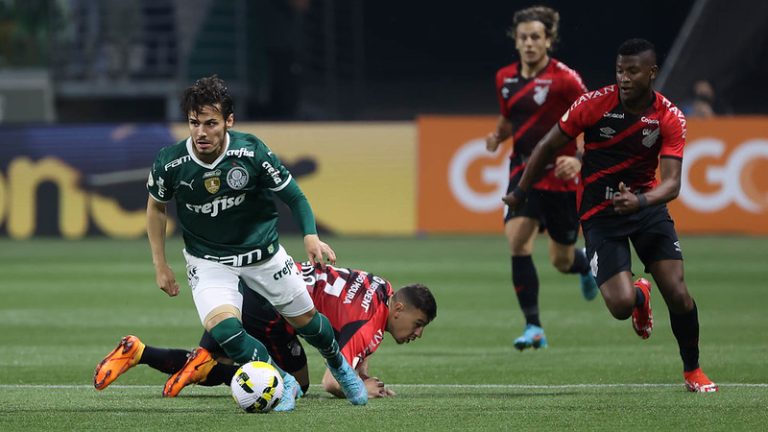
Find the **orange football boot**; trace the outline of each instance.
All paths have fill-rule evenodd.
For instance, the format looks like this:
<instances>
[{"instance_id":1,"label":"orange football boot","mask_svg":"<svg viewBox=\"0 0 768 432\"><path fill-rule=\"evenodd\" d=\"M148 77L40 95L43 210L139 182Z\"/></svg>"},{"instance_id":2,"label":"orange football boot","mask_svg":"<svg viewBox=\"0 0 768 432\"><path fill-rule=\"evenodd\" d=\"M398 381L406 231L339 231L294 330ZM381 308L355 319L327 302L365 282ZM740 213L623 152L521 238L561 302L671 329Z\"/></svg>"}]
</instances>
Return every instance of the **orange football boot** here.
<instances>
[{"instance_id":1,"label":"orange football boot","mask_svg":"<svg viewBox=\"0 0 768 432\"><path fill-rule=\"evenodd\" d=\"M108 386L126 371L136 365L140 360L146 345L140 341L137 336L129 335L122 338L117 347L111 352L97 365L94 375L94 387L98 390L102 390Z\"/></svg>"},{"instance_id":2,"label":"orange football boot","mask_svg":"<svg viewBox=\"0 0 768 432\"><path fill-rule=\"evenodd\" d=\"M694 370L689 372L684 372L685 385L688 391L700 393L711 392L718 392L718 386L708 378L706 374L699 368Z\"/></svg>"},{"instance_id":3,"label":"orange football boot","mask_svg":"<svg viewBox=\"0 0 768 432\"><path fill-rule=\"evenodd\" d=\"M650 303L650 299L651 285L649 281L643 278L641 278L634 282L634 286L638 288L643 292L645 299L644 304L640 307L635 307L632 314L632 323L634 331L643 339L647 339L650 337L653 327L653 318Z\"/></svg>"},{"instance_id":4,"label":"orange football boot","mask_svg":"<svg viewBox=\"0 0 768 432\"><path fill-rule=\"evenodd\" d=\"M201 347L197 347L190 355L185 365L168 379L164 387L163 394L164 397L176 397L182 389L188 385L204 381L210 371L217 363L212 357L209 351Z\"/></svg>"}]
</instances>

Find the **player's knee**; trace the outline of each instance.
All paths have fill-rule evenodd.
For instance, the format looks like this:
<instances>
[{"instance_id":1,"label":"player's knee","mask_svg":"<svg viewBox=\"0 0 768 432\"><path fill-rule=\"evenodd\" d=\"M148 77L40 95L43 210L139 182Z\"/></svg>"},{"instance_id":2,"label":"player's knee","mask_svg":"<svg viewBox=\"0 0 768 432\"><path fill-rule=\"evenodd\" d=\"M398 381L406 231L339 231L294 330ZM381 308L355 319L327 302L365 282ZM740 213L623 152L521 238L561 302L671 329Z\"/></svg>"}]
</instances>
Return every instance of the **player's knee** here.
<instances>
[{"instance_id":1,"label":"player's knee","mask_svg":"<svg viewBox=\"0 0 768 432\"><path fill-rule=\"evenodd\" d=\"M562 256L559 255L551 257L551 263L559 272L564 273L568 273L573 265L573 260L572 256Z\"/></svg>"},{"instance_id":2,"label":"player's knee","mask_svg":"<svg viewBox=\"0 0 768 432\"><path fill-rule=\"evenodd\" d=\"M630 317L634 308L635 301L634 292L631 293L634 295L611 293L603 291L603 295L607 308L614 318L621 320L625 320Z\"/></svg>"},{"instance_id":3,"label":"player's knee","mask_svg":"<svg viewBox=\"0 0 768 432\"><path fill-rule=\"evenodd\" d=\"M204 328L209 332L220 323L228 319L233 318L241 323L240 312L234 305L230 305L226 304L215 308L207 314L203 321Z\"/></svg>"},{"instance_id":4,"label":"player's knee","mask_svg":"<svg viewBox=\"0 0 768 432\"><path fill-rule=\"evenodd\" d=\"M618 320L626 320L631 316L633 309L632 307L627 307L623 305L616 305L614 306L609 306L608 308L614 318Z\"/></svg>"},{"instance_id":5,"label":"player's knee","mask_svg":"<svg viewBox=\"0 0 768 432\"><path fill-rule=\"evenodd\" d=\"M520 256L531 255L533 252L533 243L524 238L518 237L515 237L508 239L509 243L508 242L510 251L513 256Z\"/></svg>"}]
</instances>

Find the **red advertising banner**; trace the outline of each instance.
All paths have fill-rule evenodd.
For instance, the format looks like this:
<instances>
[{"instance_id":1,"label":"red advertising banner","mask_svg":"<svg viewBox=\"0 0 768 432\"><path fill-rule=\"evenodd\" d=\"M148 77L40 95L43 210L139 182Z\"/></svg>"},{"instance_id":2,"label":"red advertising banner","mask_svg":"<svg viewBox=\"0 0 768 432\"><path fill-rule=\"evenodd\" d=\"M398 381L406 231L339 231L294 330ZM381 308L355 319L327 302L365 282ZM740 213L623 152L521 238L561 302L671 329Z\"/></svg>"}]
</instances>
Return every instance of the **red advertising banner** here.
<instances>
[{"instance_id":1,"label":"red advertising banner","mask_svg":"<svg viewBox=\"0 0 768 432\"><path fill-rule=\"evenodd\" d=\"M727 233L768 234L768 117L734 117L705 120L692 119L688 123L688 133L683 166L682 189L679 197L669 205L679 231L683 233ZM494 154L485 151L484 137L495 128L496 117L428 117L418 118L419 148L418 208L417 230L428 233L502 233L503 204L500 200L506 189L510 143Z\"/></svg>"}]
</instances>

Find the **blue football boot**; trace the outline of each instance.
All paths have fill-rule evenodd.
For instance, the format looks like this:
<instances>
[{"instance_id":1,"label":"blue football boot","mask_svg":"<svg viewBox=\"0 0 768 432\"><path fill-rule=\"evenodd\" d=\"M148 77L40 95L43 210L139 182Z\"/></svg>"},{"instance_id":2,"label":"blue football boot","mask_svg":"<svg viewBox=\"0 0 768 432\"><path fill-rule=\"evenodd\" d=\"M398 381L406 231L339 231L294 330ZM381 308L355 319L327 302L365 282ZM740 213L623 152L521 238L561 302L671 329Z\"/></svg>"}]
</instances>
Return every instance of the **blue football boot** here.
<instances>
[{"instance_id":1,"label":"blue football boot","mask_svg":"<svg viewBox=\"0 0 768 432\"><path fill-rule=\"evenodd\" d=\"M546 337L542 328L528 323L522 336L518 337L513 343L515 348L521 351L531 347L535 349L546 348L548 345Z\"/></svg>"},{"instance_id":2,"label":"blue football boot","mask_svg":"<svg viewBox=\"0 0 768 432\"><path fill-rule=\"evenodd\" d=\"M328 368L341 387L343 392L348 400L354 405L365 405L368 400L368 392L362 380L345 359L343 359L342 365L338 368L332 368L329 364Z\"/></svg>"}]
</instances>

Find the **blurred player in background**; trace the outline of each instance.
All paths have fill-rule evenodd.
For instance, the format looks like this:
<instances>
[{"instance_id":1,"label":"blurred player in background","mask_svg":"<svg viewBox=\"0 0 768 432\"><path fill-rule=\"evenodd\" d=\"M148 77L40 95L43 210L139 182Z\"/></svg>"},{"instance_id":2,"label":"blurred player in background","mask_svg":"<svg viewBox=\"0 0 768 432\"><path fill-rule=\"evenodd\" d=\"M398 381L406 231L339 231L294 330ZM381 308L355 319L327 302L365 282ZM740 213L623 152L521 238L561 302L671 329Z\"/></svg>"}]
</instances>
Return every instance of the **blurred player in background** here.
<instances>
[{"instance_id":1,"label":"blurred player in background","mask_svg":"<svg viewBox=\"0 0 768 432\"><path fill-rule=\"evenodd\" d=\"M311 262L335 261L334 251L318 237L313 212L306 198L288 171L266 145L255 136L230 130L234 124L233 101L224 82L215 75L200 79L184 91L181 105L191 134L189 138L159 151L148 179L147 229L158 286L170 296L177 296L179 288L165 255L166 203L175 198L178 220L183 232L188 281L199 317L205 328L231 359L239 363L256 360L270 362L270 355L264 345L244 331L241 321L242 296L238 289L240 280L267 299L301 336L318 349L326 360L329 369L341 384L350 402L356 406L367 403L367 393L363 383L341 354L327 317L317 312L292 259L278 242L277 213L273 199L275 195L289 207L303 234L305 250ZM280 371L285 381L286 391L275 411L291 411L301 389L290 374Z\"/></svg>"},{"instance_id":2,"label":"blurred player in background","mask_svg":"<svg viewBox=\"0 0 768 432\"><path fill-rule=\"evenodd\" d=\"M378 378L370 376L368 369L368 357L376 351L383 339L384 332L388 332L399 345L422 337L424 329L437 315L436 301L427 287L417 284L407 286L393 292L390 282L365 271L334 267L329 265L322 267L306 262L297 266L306 284L306 288L319 312L327 316L338 338L342 354L364 381L370 398L393 396L393 392ZM191 352L185 350L159 348L145 345L135 336L125 336L116 348L98 364L94 377L94 386L100 390L106 388L121 374L137 364L145 364L171 375L163 390L163 396L174 397L187 385L197 383L207 386L229 384L237 368L226 360L226 354L208 332L204 332L198 348ZM294 375L305 393L308 389L309 381L306 356L294 329L278 313L273 306L253 290L243 287L243 323L247 332L266 344L273 359L282 369ZM339 384L327 369L322 383L325 390L338 397L344 397Z\"/></svg>"},{"instance_id":3,"label":"blurred player in background","mask_svg":"<svg viewBox=\"0 0 768 432\"><path fill-rule=\"evenodd\" d=\"M586 89L578 73L548 55L558 38L559 15L557 11L544 6L533 6L515 13L509 35L514 39L520 60L501 69L496 73L496 85L501 114L495 131L485 137L488 151L495 152L501 143L511 137L514 143L510 163L508 192L516 187L533 147L557 121L559 117ZM580 274L581 291L585 299L590 300L597 296L598 288L590 272L584 250L575 248L579 229L576 202L577 176L581 167L576 142L573 138L558 154L554 164L548 165L546 175L534 184L527 203L515 209L506 209L504 218L506 236L509 242L513 285L526 322L524 333L513 342L518 350L546 347L548 343L540 320L538 300L539 280L532 258L535 237L540 230L546 229L550 237L549 252L551 262L559 272Z\"/></svg>"},{"instance_id":4,"label":"blurred player in background","mask_svg":"<svg viewBox=\"0 0 768 432\"><path fill-rule=\"evenodd\" d=\"M652 89L658 72L655 47L644 39L630 39L619 47L616 63L616 84L586 94L579 98L536 147L517 187L503 199L513 209L523 205L537 178L544 174L548 163L579 134L584 133L585 145L579 199L579 212L591 266L608 309L615 318L622 320L632 317L634 331L645 340L651 335L653 320L650 304L651 283L644 278L632 281L630 240L647 271L652 275L668 307L673 334L677 340L683 364L685 386L691 392L713 392L719 389L699 368L699 325L697 307L685 284L680 244L666 204L678 196L681 184L681 169L687 122L682 112L661 94ZM660 164L660 182L656 178L656 169Z\"/></svg>"}]
</instances>

